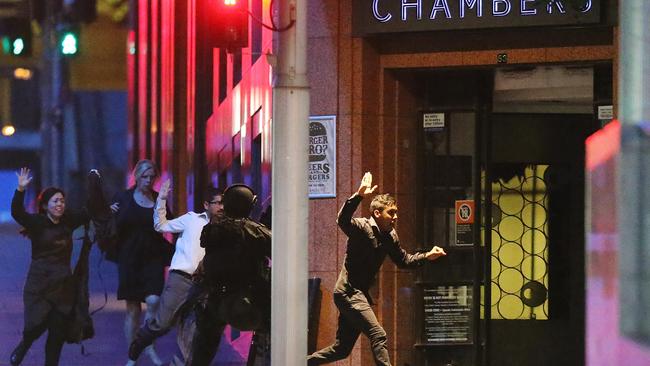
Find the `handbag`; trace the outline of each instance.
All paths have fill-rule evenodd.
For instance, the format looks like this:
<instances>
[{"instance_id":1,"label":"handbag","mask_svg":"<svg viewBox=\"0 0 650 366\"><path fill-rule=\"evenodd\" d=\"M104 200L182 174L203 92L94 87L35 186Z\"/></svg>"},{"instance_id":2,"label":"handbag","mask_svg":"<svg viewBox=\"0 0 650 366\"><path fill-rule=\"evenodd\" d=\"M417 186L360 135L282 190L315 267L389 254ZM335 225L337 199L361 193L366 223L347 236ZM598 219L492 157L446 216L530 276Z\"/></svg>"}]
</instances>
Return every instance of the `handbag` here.
<instances>
[{"instance_id":1,"label":"handbag","mask_svg":"<svg viewBox=\"0 0 650 366\"><path fill-rule=\"evenodd\" d=\"M71 278L74 288L74 301L70 321L66 324L66 343L79 343L84 340L94 337L94 327L92 318L89 313L89 289L88 291L89 254L92 246L92 242L88 236L89 226L87 223L84 228L85 230L83 241L83 245L78 260Z\"/></svg>"},{"instance_id":2,"label":"handbag","mask_svg":"<svg viewBox=\"0 0 650 366\"><path fill-rule=\"evenodd\" d=\"M105 197L102 187L101 177L96 170L90 170L88 177L88 193L89 193L87 205L89 214L92 219L95 229L95 239L101 252L102 252L107 260L117 263L118 257L118 233L115 215L112 212Z\"/></svg>"}]
</instances>

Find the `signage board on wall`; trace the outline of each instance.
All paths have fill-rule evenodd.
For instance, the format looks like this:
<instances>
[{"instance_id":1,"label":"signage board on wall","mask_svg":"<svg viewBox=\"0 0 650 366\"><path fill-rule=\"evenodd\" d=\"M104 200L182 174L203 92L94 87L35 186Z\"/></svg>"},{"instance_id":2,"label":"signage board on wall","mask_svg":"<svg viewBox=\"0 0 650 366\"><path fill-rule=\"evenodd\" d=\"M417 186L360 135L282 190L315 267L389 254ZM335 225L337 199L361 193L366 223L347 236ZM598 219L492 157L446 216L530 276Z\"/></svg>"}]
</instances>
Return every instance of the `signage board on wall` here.
<instances>
[{"instance_id":1,"label":"signage board on wall","mask_svg":"<svg viewBox=\"0 0 650 366\"><path fill-rule=\"evenodd\" d=\"M598 116L598 120L604 120L608 121L613 119L614 118L613 113L613 105L604 105L602 106L598 106L597 111Z\"/></svg>"},{"instance_id":2,"label":"signage board on wall","mask_svg":"<svg viewBox=\"0 0 650 366\"><path fill-rule=\"evenodd\" d=\"M325 198L336 197L336 116L311 116L309 120L309 198Z\"/></svg>"},{"instance_id":3,"label":"signage board on wall","mask_svg":"<svg viewBox=\"0 0 650 366\"><path fill-rule=\"evenodd\" d=\"M445 113L423 113L423 129L428 132L437 131L442 131L445 126Z\"/></svg>"},{"instance_id":4,"label":"signage board on wall","mask_svg":"<svg viewBox=\"0 0 650 366\"><path fill-rule=\"evenodd\" d=\"M465 29L519 27L573 25L596 23L601 22L600 7L600 0L586 0L582 9L574 9L568 1L557 0L547 4L536 5L537 0L353 0L353 32L356 36L380 33Z\"/></svg>"},{"instance_id":5,"label":"signage board on wall","mask_svg":"<svg viewBox=\"0 0 650 366\"><path fill-rule=\"evenodd\" d=\"M471 285L442 286L423 288L424 326L424 335L423 340L426 345L473 344L472 308L473 302L473 289Z\"/></svg>"},{"instance_id":6,"label":"signage board on wall","mask_svg":"<svg viewBox=\"0 0 650 366\"><path fill-rule=\"evenodd\" d=\"M475 213L474 204L474 200L457 200L455 203L455 235L456 237L454 245L459 246L471 246L474 242L474 237L473 228Z\"/></svg>"}]
</instances>

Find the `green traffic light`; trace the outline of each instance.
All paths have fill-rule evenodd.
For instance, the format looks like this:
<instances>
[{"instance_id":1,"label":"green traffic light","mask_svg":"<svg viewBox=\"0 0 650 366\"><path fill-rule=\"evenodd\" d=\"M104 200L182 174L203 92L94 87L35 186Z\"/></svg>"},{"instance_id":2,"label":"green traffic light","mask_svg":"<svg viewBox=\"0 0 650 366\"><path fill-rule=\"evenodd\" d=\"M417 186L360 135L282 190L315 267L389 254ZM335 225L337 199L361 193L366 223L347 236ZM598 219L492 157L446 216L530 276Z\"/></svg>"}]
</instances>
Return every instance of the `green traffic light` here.
<instances>
[{"instance_id":1,"label":"green traffic light","mask_svg":"<svg viewBox=\"0 0 650 366\"><path fill-rule=\"evenodd\" d=\"M75 55L78 51L78 42L77 37L74 33L68 32L63 35L61 42L61 51L63 55Z\"/></svg>"},{"instance_id":2,"label":"green traffic light","mask_svg":"<svg viewBox=\"0 0 650 366\"><path fill-rule=\"evenodd\" d=\"M11 42L9 37L5 36L1 38L2 42L2 50L3 54L9 54L10 52L11 46Z\"/></svg>"}]
</instances>

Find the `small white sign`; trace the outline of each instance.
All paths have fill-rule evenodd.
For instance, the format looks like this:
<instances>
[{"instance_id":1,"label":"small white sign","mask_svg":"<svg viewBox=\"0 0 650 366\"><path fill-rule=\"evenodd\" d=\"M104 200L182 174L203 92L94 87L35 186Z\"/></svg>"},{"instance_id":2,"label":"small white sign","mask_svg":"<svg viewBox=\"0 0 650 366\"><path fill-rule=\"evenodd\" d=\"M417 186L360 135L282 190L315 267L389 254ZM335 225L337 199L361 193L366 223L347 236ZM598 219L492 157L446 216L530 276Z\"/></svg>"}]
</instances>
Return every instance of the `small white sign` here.
<instances>
[{"instance_id":1,"label":"small white sign","mask_svg":"<svg viewBox=\"0 0 650 366\"><path fill-rule=\"evenodd\" d=\"M613 106L611 105L606 105L604 106L598 106L598 120L612 120L613 118Z\"/></svg>"},{"instance_id":2,"label":"small white sign","mask_svg":"<svg viewBox=\"0 0 650 366\"><path fill-rule=\"evenodd\" d=\"M436 129L440 128L444 128L445 124L445 113L423 113L423 128L428 129L434 128Z\"/></svg>"}]
</instances>

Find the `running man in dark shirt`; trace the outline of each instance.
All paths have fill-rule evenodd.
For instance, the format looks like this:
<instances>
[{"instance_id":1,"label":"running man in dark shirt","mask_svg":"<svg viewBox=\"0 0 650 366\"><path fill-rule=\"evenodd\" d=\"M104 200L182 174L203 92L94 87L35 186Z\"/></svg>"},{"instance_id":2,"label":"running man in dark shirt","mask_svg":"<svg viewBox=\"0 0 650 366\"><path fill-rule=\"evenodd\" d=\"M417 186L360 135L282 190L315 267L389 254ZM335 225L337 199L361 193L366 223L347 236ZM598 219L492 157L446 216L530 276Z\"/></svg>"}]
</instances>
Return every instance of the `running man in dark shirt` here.
<instances>
[{"instance_id":1,"label":"running man in dark shirt","mask_svg":"<svg viewBox=\"0 0 650 366\"><path fill-rule=\"evenodd\" d=\"M331 345L308 356L308 365L319 365L346 358L350 353L360 333L366 335L370 341L376 365L391 365L388 355L386 333L378 321L370 305L372 301L368 291L387 254L399 268L417 267L427 260L432 261L447 254L442 248L435 246L427 253L409 254L401 248L398 236L394 228L397 218L397 206L394 198L386 194L374 196L370 206L371 218L351 218L354 212L365 196L374 192L377 187L372 185L372 175L368 171L364 176L357 192L349 198L339 212L337 222L339 226L348 237L346 257L334 290L334 301L339 311L338 326L335 342Z\"/></svg>"}]
</instances>

